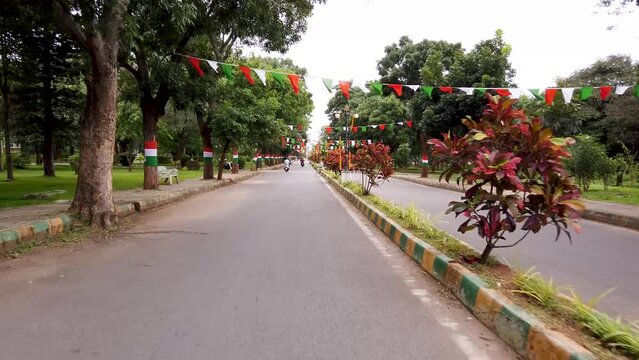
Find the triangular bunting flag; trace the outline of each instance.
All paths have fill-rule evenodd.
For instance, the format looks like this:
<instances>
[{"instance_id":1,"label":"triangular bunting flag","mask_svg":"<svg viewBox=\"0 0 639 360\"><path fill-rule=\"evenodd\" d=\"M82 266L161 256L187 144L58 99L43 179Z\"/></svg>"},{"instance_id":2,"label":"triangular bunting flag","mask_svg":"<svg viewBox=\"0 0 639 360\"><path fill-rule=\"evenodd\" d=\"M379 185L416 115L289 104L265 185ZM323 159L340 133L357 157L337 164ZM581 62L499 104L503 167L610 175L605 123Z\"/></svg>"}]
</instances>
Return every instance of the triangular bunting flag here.
<instances>
[{"instance_id":1,"label":"triangular bunting flag","mask_svg":"<svg viewBox=\"0 0 639 360\"><path fill-rule=\"evenodd\" d=\"M369 84L371 88L375 94L380 95L382 94L382 84L378 82L374 82Z\"/></svg>"},{"instance_id":2,"label":"triangular bunting flag","mask_svg":"<svg viewBox=\"0 0 639 360\"><path fill-rule=\"evenodd\" d=\"M387 86L394 90L394 91L398 97L401 97L402 95L402 85L400 84L387 84Z\"/></svg>"},{"instance_id":3,"label":"triangular bunting flag","mask_svg":"<svg viewBox=\"0 0 639 360\"><path fill-rule=\"evenodd\" d=\"M367 126L360 126L359 129L360 129L362 133L366 132L367 128Z\"/></svg>"},{"instance_id":4,"label":"triangular bunting flag","mask_svg":"<svg viewBox=\"0 0 639 360\"><path fill-rule=\"evenodd\" d=\"M580 99L583 100L587 100L592 94L594 90L594 88L592 87L582 87L581 90L581 95Z\"/></svg>"},{"instance_id":5,"label":"triangular bunting flag","mask_svg":"<svg viewBox=\"0 0 639 360\"><path fill-rule=\"evenodd\" d=\"M424 94L428 96L430 98L432 98L432 93L434 88L430 86L422 86L421 88Z\"/></svg>"},{"instance_id":6,"label":"triangular bunting flag","mask_svg":"<svg viewBox=\"0 0 639 360\"><path fill-rule=\"evenodd\" d=\"M494 89L494 90L499 96L504 97L508 97L512 95L509 89Z\"/></svg>"},{"instance_id":7,"label":"triangular bunting flag","mask_svg":"<svg viewBox=\"0 0 639 360\"><path fill-rule=\"evenodd\" d=\"M475 89L470 87L461 87L458 89L462 91L468 95L472 95Z\"/></svg>"},{"instance_id":8,"label":"triangular bunting flag","mask_svg":"<svg viewBox=\"0 0 639 360\"><path fill-rule=\"evenodd\" d=\"M207 62L212 69L216 72L218 71L218 62L209 60L207 60Z\"/></svg>"},{"instance_id":9,"label":"triangular bunting flag","mask_svg":"<svg viewBox=\"0 0 639 360\"><path fill-rule=\"evenodd\" d=\"M247 80L248 80L250 85L254 85L255 82L251 75L251 70L249 67L245 66L240 66L239 68L244 75Z\"/></svg>"},{"instance_id":10,"label":"triangular bunting flag","mask_svg":"<svg viewBox=\"0 0 639 360\"><path fill-rule=\"evenodd\" d=\"M350 82L348 81L339 81L339 86L344 96L348 99L350 98Z\"/></svg>"},{"instance_id":11,"label":"triangular bunting flag","mask_svg":"<svg viewBox=\"0 0 639 360\"><path fill-rule=\"evenodd\" d=\"M299 75L293 74L289 74L288 77L294 92L297 96L299 93Z\"/></svg>"},{"instance_id":12,"label":"triangular bunting flag","mask_svg":"<svg viewBox=\"0 0 639 360\"><path fill-rule=\"evenodd\" d=\"M364 82L360 81L354 81L353 83L353 87L361 89L364 93L369 93L370 91L366 86Z\"/></svg>"},{"instance_id":13,"label":"triangular bunting flag","mask_svg":"<svg viewBox=\"0 0 639 360\"><path fill-rule=\"evenodd\" d=\"M476 91L482 96L484 95L487 89L485 88L475 88Z\"/></svg>"},{"instance_id":14,"label":"triangular bunting flag","mask_svg":"<svg viewBox=\"0 0 639 360\"><path fill-rule=\"evenodd\" d=\"M623 95L626 91L626 90L630 88L630 86L616 86L615 91L615 95Z\"/></svg>"},{"instance_id":15,"label":"triangular bunting flag","mask_svg":"<svg viewBox=\"0 0 639 360\"><path fill-rule=\"evenodd\" d=\"M522 89L518 88L511 88L513 89L509 89L511 93L511 98L514 99L519 99L522 93Z\"/></svg>"},{"instance_id":16,"label":"triangular bunting flag","mask_svg":"<svg viewBox=\"0 0 639 360\"><path fill-rule=\"evenodd\" d=\"M275 72L271 72L271 74L276 81L282 86L284 86L284 78L285 78L284 74Z\"/></svg>"},{"instance_id":17,"label":"triangular bunting flag","mask_svg":"<svg viewBox=\"0 0 639 360\"><path fill-rule=\"evenodd\" d=\"M405 123L401 121L396 123L401 126L402 125Z\"/></svg>"},{"instance_id":18,"label":"triangular bunting flag","mask_svg":"<svg viewBox=\"0 0 639 360\"><path fill-rule=\"evenodd\" d=\"M292 125L287 125L290 129L291 130L295 129L294 128L294 126Z\"/></svg>"},{"instance_id":19,"label":"triangular bunting flag","mask_svg":"<svg viewBox=\"0 0 639 360\"><path fill-rule=\"evenodd\" d=\"M372 127L374 129L378 127L378 125L370 125L370 127Z\"/></svg>"},{"instance_id":20,"label":"triangular bunting flag","mask_svg":"<svg viewBox=\"0 0 639 360\"><path fill-rule=\"evenodd\" d=\"M266 85L266 71L262 69L253 69L253 70L256 74L263 84L264 85Z\"/></svg>"},{"instance_id":21,"label":"triangular bunting flag","mask_svg":"<svg viewBox=\"0 0 639 360\"><path fill-rule=\"evenodd\" d=\"M379 127L381 131L385 131L384 130L386 126L385 124L380 124Z\"/></svg>"},{"instance_id":22,"label":"triangular bunting flag","mask_svg":"<svg viewBox=\"0 0 639 360\"><path fill-rule=\"evenodd\" d=\"M407 126L410 128L412 128L413 124L413 121L411 120L407 120L409 121L406 121Z\"/></svg>"},{"instance_id":23,"label":"triangular bunting flag","mask_svg":"<svg viewBox=\"0 0 639 360\"><path fill-rule=\"evenodd\" d=\"M547 88L545 92L545 101L547 105L552 105L554 98L556 94L557 90L556 88Z\"/></svg>"},{"instance_id":24,"label":"triangular bunting flag","mask_svg":"<svg viewBox=\"0 0 639 360\"><path fill-rule=\"evenodd\" d=\"M326 133L329 134L333 133L332 132L332 128L328 127L326 129Z\"/></svg>"},{"instance_id":25,"label":"triangular bunting flag","mask_svg":"<svg viewBox=\"0 0 639 360\"><path fill-rule=\"evenodd\" d=\"M223 68L222 69L228 80L232 80L234 78L233 71L233 66L229 64L225 64L223 63L219 65Z\"/></svg>"},{"instance_id":26,"label":"triangular bunting flag","mask_svg":"<svg viewBox=\"0 0 639 360\"><path fill-rule=\"evenodd\" d=\"M449 87L443 86L441 86L439 87L440 91L441 91L445 93L452 94L453 90L453 88L448 86Z\"/></svg>"},{"instance_id":27,"label":"triangular bunting flag","mask_svg":"<svg viewBox=\"0 0 639 360\"><path fill-rule=\"evenodd\" d=\"M571 103L572 98L575 88L561 88L561 90L564 100L566 104Z\"/></svg>"},{"instance_id":28,"label":"triangular bunting flag","mask_svg":"<svg viewBox=\"0 0 639 360\"><path fill-rule=\"evenodd\" d=\"M299 124L297 126L298 131L303 131L303 125Z\"/></svg>"},{"instance_id":29,"label":"triangular bunting flag","mask_svg":"<svg viewBox=\"0 0 639 360\"><path fill-rule=\"evenodd\" d=\"M600 99L603 100L604 100L610 96L612 92L612 86L604 86L600 87Z\"/></svg>"},{"instance_id":30,"label":"triangular bunting flag","mask_svg":"<svg viewBox=\"0 0 639 360\"><path fill-rule=\"evenodd\" d=\"M541 100L544 98L541 96L540 89L528 89L528 90L536 99Z\"/></svg>"},{"instance_id":31,"label":"triangular bunting flag","mask_svg":"<svg viewBox=\"0 0 639 360\"><path fill-rule=\"evenodd\" d=\"M416 92L419 88L420 85L405 85L413 91Z\"/></svg>"},{"instance_id":32,"label":"triangular bunting flag","mask_svg":"<svg viewBox=\"0 0 639 360\"><path fill-rule=\"evenodd\" d=\"M188 56L188 59L192 66L197 72L202 78L205 75L203 71L200 66L200 59Z\"/></svg>"},{"instance_id":33,"label":"triangular bunting flag","mask_svg":"<svg viewBox=\"0 0 639 360\"><path fill-rule=\"evenodd\" d=\"M388 129L390 130L394 129L395 125L394 123L391 123L387 125Z\"/></svg>"},{"instance_id":34,"label":"triangular bunting flag","mask_svg":"<svg viewBox=\"0 0 639 360\"><path fill-rule=\"evenodd\" d=\"M352 126L351 129L353 133L358 133L358 127L356 126Z\"/></svg>"},{"instance_id":35,"label":"triangular bunting flag","mask_svg":"<svg viewBox=\"0 0 639 360\"><path fill-rule=\"evenodd\" d=\"M329 79L323 78L322 81L325 86L329 92L330 93L332 93L333 84L333 80L331 79Z\"/></svg>"}]
</instances>

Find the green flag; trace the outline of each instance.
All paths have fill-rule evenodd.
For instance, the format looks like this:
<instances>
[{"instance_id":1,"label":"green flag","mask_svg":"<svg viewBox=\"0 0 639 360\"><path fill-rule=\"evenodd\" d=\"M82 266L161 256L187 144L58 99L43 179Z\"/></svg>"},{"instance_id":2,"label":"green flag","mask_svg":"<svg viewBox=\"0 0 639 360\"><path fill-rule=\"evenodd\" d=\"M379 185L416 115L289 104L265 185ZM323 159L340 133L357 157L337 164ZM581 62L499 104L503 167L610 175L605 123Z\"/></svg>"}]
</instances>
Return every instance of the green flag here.
<instances>
[{"instance_id":1,"label":"green flag","mask_svg":"<svg viewBox=\"0 0 639 360\"><path fill-rule=\"evenodd\" d=\"M593 93L594 89L593 87L582 87L581 90L581 100L585 100L589 98Z\"/></svg>"},{"instance_id":2,"label":"green flag","mask_svg":"<svg viewBox=\"0 0 639 360\"><path fill-rule=\"evenodd\" d=\"M367 128L367 126L360 126L359 129L361 132L366 132Z\"/></svg>"},{"instance_id":3,"label":"green flag","mask_svg":"<svg viewBox=\"0 0 639 360\"><path fill-rule=\"evenodd\" d=\"M531 94L537 98L537 100L541 100L544 98L541 95L541 91L540 93L539 89L528 89L528 92L529 90Z\"/></svg>"},{"instance_id":4,"label":"green flag","mask_svg":"<svg viewBox=\"0 0 639 360\"><path fill-rule=\"evenodd\" d=\"M233 80L234 76L233 72L234 72L233 66L229 64L220 63L219 65L223 68L222 69L228 80Z\"/></svg>"},{"instance_id":5,"label":"green flag","mask_svg":"<svg viewBox=\"0 0 639 360\"><path fill-rule=\"evenodd\" d=\"M639 85L635 86L635 96L638 97L639 97Z\"/></svg>"},{"instance_id":6,"label":"green flag","mask_svg":"<svg viewBox=\"0 0 639 360\"><path fill-rule=\"evenodd\" d=\"M331 79L327 79L323 78L322 80L325 86L330 93L332 93L333 84L333 80Z\"/></svg>"},{"instance_id":7,"label":"green flag","mask_svg":"<svg viewBox=\"0 0 639 360\"><path fill-rule=\"evenodd\" d=\"M382 84L378 82L374 82L369 84L371 88L375 94L380 95L382 94Z\"/></svg>"},{"instance_id":8,"label":"green flag","mask_svg":"<svg viewBox=\"0 0 639 360\"><path fill-rule=\"evenodd\" d=\"M424 94L425 94L430 98L432 98L432 93L434 88L430 86L422 86L421 88Z\"/></svg>"},{"instance_id":9,"label":"green flag","mask_svg":"<svg viewBox=\"0 0 639 360\"><path fill-rule=\"evenodd\" d=\"M485 88L475 88L475 89L479 94L483 96L485 93L487 89Z\"/></svg>"},{"instance_id":10,"label":"green flag","mask_svg":"<svg viewBox=\"0 0 639 360\"><path fill-rule=\"evenodd\" d=\"M285 75L281 73L273 72L271 72L271 74L276 81L282 86L284 86Z\"/></svg>"}]
</instances>

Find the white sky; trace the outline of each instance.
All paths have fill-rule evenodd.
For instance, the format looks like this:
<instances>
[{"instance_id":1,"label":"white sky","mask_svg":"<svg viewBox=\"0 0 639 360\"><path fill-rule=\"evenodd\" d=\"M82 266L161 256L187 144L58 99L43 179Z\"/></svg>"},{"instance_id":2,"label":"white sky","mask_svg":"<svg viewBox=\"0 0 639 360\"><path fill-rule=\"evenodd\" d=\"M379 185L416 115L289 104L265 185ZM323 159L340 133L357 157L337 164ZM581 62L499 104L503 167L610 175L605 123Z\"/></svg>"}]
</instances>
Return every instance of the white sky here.
<instances>
[{"instance_id":1,"label":"white sky","mask_svg":"<svg viewBox=\"0 0 639 360\"><path fill-rule=\"evenodd\" d=\"M310 75L343 80L368 80L378 78L376 63L384 54L384 47L398 41L402 35L408 35L415 43L424 39L458 42L468 51L479 41L493 37L495 30L499 28L504 31L504 38L513 48L510 60L517 72L515 80L519 87L538 88L553 86L556 76L565 76L611 54L627 54L639 60L639 11L615 17L607 15L607 11L596 7L597 0L484 0L328 0L326 4L316 6L303 39L282 56L290 58L298 65L305 67ZM331 96L321 83L310 87L315 104L310 133L311 140L317 140L321 127L329 123L324 111ZM607 30L608 25L615 25L615 29Z\"/></svg>"}]
</instances>

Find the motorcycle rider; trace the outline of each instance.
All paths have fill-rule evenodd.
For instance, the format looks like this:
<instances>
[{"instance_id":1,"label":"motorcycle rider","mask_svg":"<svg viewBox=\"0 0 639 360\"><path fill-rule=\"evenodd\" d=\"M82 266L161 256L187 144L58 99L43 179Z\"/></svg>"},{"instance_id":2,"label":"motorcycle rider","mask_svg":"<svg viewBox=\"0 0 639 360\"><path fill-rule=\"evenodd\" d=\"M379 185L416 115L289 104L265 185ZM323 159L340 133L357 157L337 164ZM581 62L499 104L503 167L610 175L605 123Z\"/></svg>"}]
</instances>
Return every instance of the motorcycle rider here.
<instances>
[{"instance_id":1,"label":"motorcycle rider","mask_svg":"<svg viewBox=\"0 0 639 360\"><path fill-rule=\"evenodd\" d=\"M284 163L284 168L287 172L290 167L291 161L287 158L285 158Z\"/></svg>"}]
</instances>

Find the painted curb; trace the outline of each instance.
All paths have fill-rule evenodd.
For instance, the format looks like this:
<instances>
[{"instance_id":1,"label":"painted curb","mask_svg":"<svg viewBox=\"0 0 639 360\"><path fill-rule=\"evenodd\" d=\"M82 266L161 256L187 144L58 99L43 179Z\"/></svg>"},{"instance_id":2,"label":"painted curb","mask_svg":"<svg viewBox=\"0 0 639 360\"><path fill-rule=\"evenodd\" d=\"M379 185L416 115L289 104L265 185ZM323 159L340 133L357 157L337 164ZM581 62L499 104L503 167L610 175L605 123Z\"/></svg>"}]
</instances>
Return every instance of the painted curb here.
<instances>
[{"instance_id":1,"label":"painted curb","mask_svg":"<svg viewBox=\"0 0 639 360\"><path fill-rule=\"evenodd\" d=\"M0 252L8 251L20 244L32 242L37 239L42 239L48 236L53 236L72 229L73 220L69 214L61 214L56 217L37 221L0 231ZM171 194L161 194L154 198L141 201L134 201L130 203L117 205L115 207L116 217L123 218L141 212L146 211L184 199L197 194L214 190L229 185L241 182L260 174L260 172L249 172L239 176L234 179L224 179L220 182L211 183L207 182L192 188L181 190Z\"/></svg>"},{"instance_id":2,"label":"painted curb","mask_svg":"<svg viewBox=\"0 0 639 360\"><path fill-rule=\"evenodd\" d=\"M356 207L392 241L396 244L423 269L436 279L454 294L477 319L494 332L507 344L520 355L527 359L588 360L597 359L592 353L564 335L546 328L539 320L496 291L489 288L479 276L404 229L373 206L368 204L336 181L322 172L317 172L323 177L341 194L345 197Z\"/></svg>"},{"instance_id":3,"label":"painted curb","mask_svg":"<svg viewBox=\"0 0 639 360\"><path fill-rule=\"evenodd\" d=\"M639 217L617 214L608 213L594 210L587 209L582 213L582 218L585 219L608 224L632 229L639 230ZM393 175L393 178L414 183L419 185L426 186L463 193L463 190L455 184L425 181L415 177L400 175Z\"/></svg>"}]
</instances>

